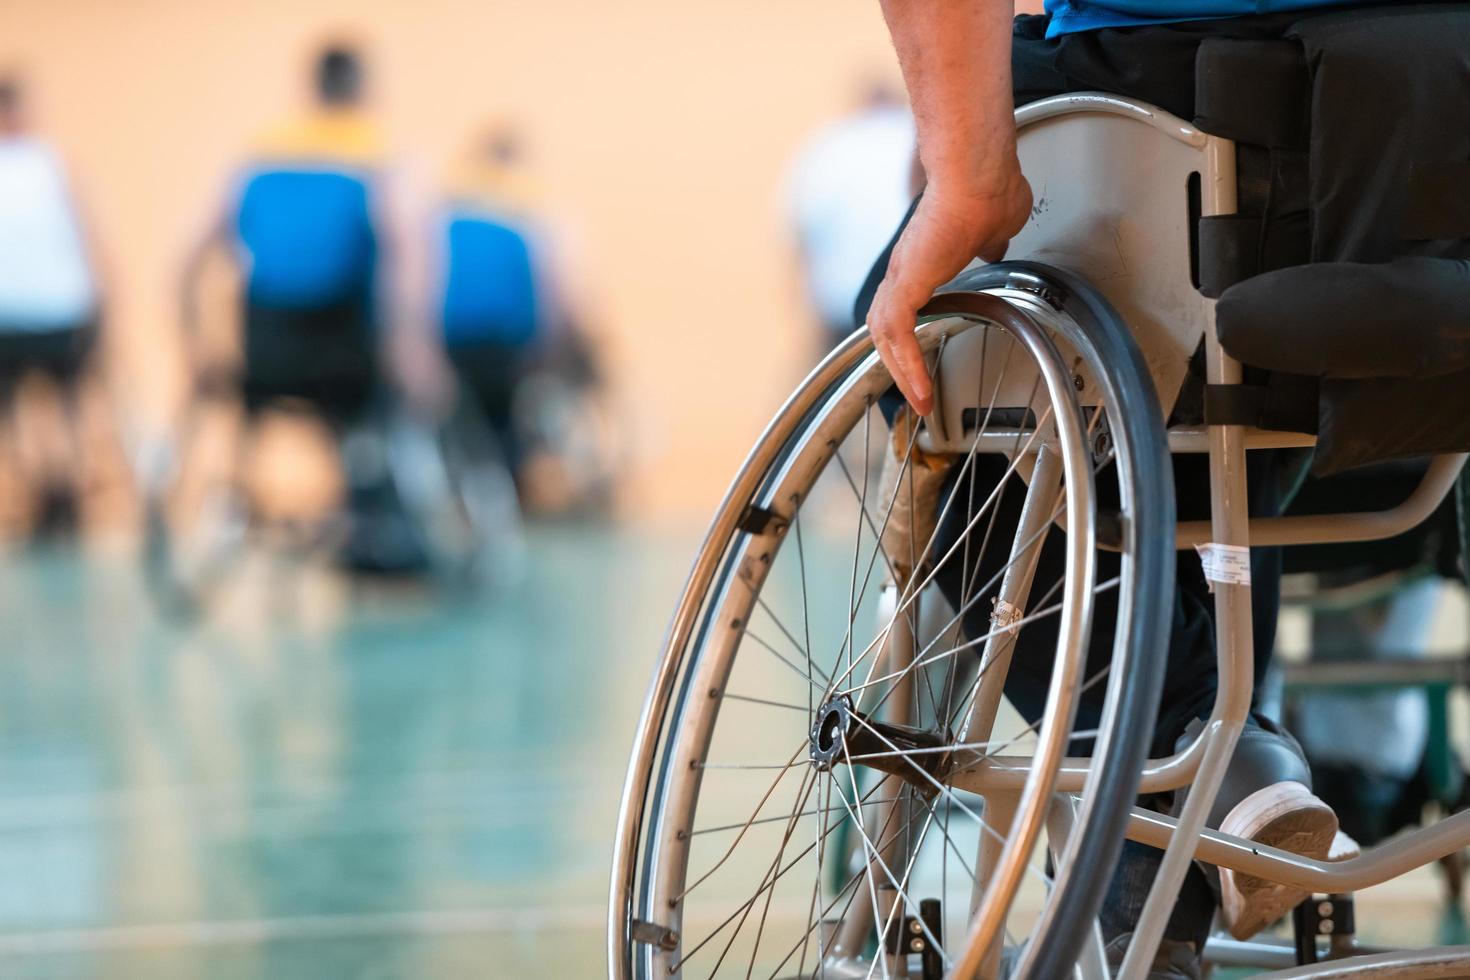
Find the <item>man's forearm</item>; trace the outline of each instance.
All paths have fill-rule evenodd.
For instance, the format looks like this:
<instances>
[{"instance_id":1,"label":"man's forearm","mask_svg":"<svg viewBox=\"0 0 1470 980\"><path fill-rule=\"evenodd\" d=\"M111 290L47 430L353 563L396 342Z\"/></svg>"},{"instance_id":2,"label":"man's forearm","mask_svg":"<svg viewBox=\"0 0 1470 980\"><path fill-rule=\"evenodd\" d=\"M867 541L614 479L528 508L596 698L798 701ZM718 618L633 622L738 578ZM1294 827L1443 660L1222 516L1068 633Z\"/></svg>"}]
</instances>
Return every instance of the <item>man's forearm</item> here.
<instances>
[{"instance_id":1,"label":"man's forearm","mask_svg":"<svg viewBox=\"0 0 1470 980\"><path fill-rule=\"evenodd\" d=\"M1000 174L1015 166L1015 145L1010 60L1012 0L882 0L883 11L900 61L914 111L921 159L930 186L960 196L984 195Z\"/></svg>"},{"instance_id":2,"label":"man's forearm","mask_svg":"<svg viewBox=\"0 0 1470 980\"><path fill-rule=\"evenodd\" d=\"M868 325L878 352L908 401L922 415L932 410L932 382L914 332L917 312L936 289L976 258L997 262L1031 215L1032 194L1017 161L1010 67L1012 0L881 0L902 68L914 110L927 188L890 254L887 269L869 310Z\"/></svg>"}]
</instances>

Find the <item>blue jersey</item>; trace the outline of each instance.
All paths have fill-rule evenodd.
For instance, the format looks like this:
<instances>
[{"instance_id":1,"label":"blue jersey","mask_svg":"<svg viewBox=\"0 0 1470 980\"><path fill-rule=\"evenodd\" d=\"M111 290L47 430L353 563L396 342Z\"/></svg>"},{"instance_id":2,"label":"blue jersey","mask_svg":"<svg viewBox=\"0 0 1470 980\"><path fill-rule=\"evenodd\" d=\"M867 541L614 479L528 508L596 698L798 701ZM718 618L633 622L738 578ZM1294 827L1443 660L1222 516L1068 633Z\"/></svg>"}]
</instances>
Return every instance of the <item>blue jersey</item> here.
<instances>
[{"instance_id":1,"label":"blue jersey","mask_svg":"<svg viewBox=\"0 0 1470 980\"><path fill-rule=\"evenodd\" d=\"M1106 0L1099 2L1084 0L1045 0L1044 7L1050 18L1046 37L1104 28L1138 26L1196 20L1218 19L1304 10L1321 7L1351 5L1354 0Z\"/></svg>"},{"instance_id":2,"label":"blue jersey","mask_svg":"<svg viewBox=\"0 0 1470 980\"><path fill-rule=\"evenodd\" d=\"M258 170L247 178L238 206L237 235L248 256L247 296L252 303L276 308L315 309L349 303L367 303L371 300L376 262L376 245L365 178L353 173L302 167L271 167Z\"/></svg>"},{"instance_id":3,"label":"blue jersey","mask_svg":"<svg viewBox=\"0 0 1470 980\"><path fill-rule=\"evenodd\" d=\"M533 253L528 232L519 222L490 210L470 204L453 205L446 216L443 241L446 268L441 309L441 320L444 344L449 350L488 344L525 347L537 338L542 314Z\"/></svg>"},{"instance_id":4,"label":"blue jersey","mask_svg":"<svg viewBox=\"0 0 1470 980\"><path fill-rule=\"evenodd\" d=\"M377 254L372 187L383 158L380 141L373 123L351 110L321 111L290 122L263 138L243 176L234 217L235 231L246 261L246 293L252 304L283 309L311 310L351 304L370 308L375 287Z\"/></svg>"}]
</instances>

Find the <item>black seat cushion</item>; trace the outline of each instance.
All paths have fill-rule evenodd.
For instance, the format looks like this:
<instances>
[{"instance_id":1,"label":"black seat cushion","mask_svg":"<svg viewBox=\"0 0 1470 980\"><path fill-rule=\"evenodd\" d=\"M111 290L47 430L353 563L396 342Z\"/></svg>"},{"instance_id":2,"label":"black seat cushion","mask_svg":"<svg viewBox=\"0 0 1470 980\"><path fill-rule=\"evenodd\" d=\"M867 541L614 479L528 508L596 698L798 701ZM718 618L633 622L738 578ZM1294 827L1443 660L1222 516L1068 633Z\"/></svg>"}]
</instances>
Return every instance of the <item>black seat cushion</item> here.
<instances>
[{"instance_id":1,"label":"black seat cushion","mask_svg":"<svg viewBox=\"0 0 1470 980\"><path fill-rule=\"evenodd\" d=\"M1217 327L1222 344L1234 356L1247 363L1272 370L1342 379L1431 377L1470 367L1470 260L1408 257L1385 263L1323 263L1291 267L1252 277L1227 289L1217 301Z\"/></svg>"}]
</instances>

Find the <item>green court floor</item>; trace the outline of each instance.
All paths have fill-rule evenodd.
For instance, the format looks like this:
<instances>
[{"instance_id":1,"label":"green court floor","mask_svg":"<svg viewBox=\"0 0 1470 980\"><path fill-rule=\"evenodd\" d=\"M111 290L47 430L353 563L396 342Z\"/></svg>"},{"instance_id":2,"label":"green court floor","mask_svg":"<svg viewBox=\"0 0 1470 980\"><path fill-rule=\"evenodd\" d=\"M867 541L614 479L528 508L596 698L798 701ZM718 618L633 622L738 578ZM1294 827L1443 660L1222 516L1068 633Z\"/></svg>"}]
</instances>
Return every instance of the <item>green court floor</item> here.
<instances>
[{"instance_id":1,"label":"green court floor","mask_svg":"<svg viewBox=\"0 0 1470 980\"><path fill-rule=\"evenodd\" d=\"M525 581L511 593L452 603L413 589L348 589L327 573L251 562L208 623L188 629L159 620L127 558L86 558L67 552L11 554L0 570L0 978L312 978L592 977L602 972L606 875L614 809L629 740L657 641L695 543L691 540L562 527L535 532Z\"/></svg>"},{"instance_id":2,"label":"green court floor","mask_svg":"<svg viewBox=\"0 0 1470 980\"><path fill-rule=\"evenodd\" d=\"M186 627L158 616L129 557L60 551L11 553L0 560L0 978L323 980L330 978L590 978L604 975L604 895L615 804L631 733L654 655L698 537L600 528L534 528L525 578L513 591L453 602L416 588L350 587L331 574L253 557L208 622ZM1362 897L1359 931L1380 942L1465 941L1464 920L1445 911L1436 875L1428 869Z\"/></svg>"}]
</instances>

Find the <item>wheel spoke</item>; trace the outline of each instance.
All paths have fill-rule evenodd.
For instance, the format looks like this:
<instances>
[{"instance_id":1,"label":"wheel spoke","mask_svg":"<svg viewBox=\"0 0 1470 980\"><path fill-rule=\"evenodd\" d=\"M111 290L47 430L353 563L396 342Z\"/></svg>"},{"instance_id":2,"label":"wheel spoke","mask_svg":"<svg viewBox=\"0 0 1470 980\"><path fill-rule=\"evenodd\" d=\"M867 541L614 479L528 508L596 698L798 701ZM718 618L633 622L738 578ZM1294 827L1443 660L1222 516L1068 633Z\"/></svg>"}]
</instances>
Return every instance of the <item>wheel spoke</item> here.
<instances>
[{"instance_id":1,"label":"wheel spoke","mask_svg":"<svg viewBox=\"0 0 1470 980\"><path fill-rule=\"evenodd\" d=\"M809 652L762 597L757 595L756 600L757 606L762 609L799 654L803 656L811 666L816 675L822 678L824 683L828 683L828 675L817 665L811 662L811 657ZM759 640L773 652L776 652L772 646ZM797 673L802 673L800 668L796 666ZM746 633L750 633L747 624Z\"/></svg>"},{"instance_id":2,"label":"wheel spoke","mask_svg":"<svg viewBox=\"0 0 1470 980\"><path fill-rule=\"evenodd\" d=\"M725 824L712 827L701 828L690 833L690 837L782 821L786 819L784 814L756 819L746 822ZM831 813L845 812L841 806L832 806L828 803L802 812L797 816L820 816ZM866 801L859 805L865 807L879 806L893 801L887 798Z\"/></svg>"},{"instance_id":3,"label":"wheel spoke","mask_svg":"<svg viewBox=\"0 0 1470 980\"><path fill-rule=\"evenodd\" d=\"M877 909L877 888L872 878L871 867L876 864L893 887L898 897L905 906L917 909L918 905L908 894L868 835L862 828L860 819L856 813L850 813L849 818L856 821L855 827L861 838L869 858L868 876L874 913L874 923L884 922L884 928L878 932L879 948L875 961L884 963L884 975L887 976L886 960L883 955L883 937L886 933L887 924L891 921L892 909L887 917L880 915ZM849 778L853 786L855 799L857 793L854 767L848 759L847 765ZM938 941L929 933L928 926L923 927L931 942L939 949ZM837 791L840 800L846 805L846 800L839 787ZM917 848L912 848L913 856L917 857ZM904 877L904 884L908 879L907 870ZM844 745L843 754L846 759L847 753ZM908 869L912 868L912 857ZM902 801L900 793L900 806Z\"/></svg>"},{"instance_id":4,"label":"wheel spoke","mask_svg":"<svg viewBox=\"0 0 1470 980\"><path fill-rule=\"evenodd\" d=\"M1015 735L991 749L979 761L996 756L1005 749L1015 744L1028 735L1037 732L1043 720L1039 719L1027 724ZM1079 696L1092 688L1108 674L1111 665L1105 665L1077 689ZM1080 738L1093 738L1102 733L1100 729L1078 731L1070 733L1069 740Z\"/></svg>"},{"instance_id":5,"label":"wheel spoke","mask_svg":"<svg viewBox=\"0 0 1470 980\"><path fill-rule=\"evenodd\" d=\"M849 811L848 817L853 823L853 827L861 838L867 858L864 862L864 871L867 879L869 896L872 907L874 925L882 919L877 906L877 889L872 870L873 864L881 861L871 840L862 826L861 819L856 813ZM854 768L849 763L847 771L853 790L854 800L859 797ZM846 799L841 789L834 780L834 785L840 802L846 805ZM880 941L877 959L881 961L884 957ZM885 979L888 975L885 961L884 972Z\"/></svg>"},{"instance_id":6,"label":"wheel spoke","mask_svg":"<svg viewBox=\"0 0 1470 980\"><path fill-rule=\"evenodd\" d=\"M746 695L724 692L719 696L725 700L733 700L804 712L810 715L813 709L799 705ZM811 690L809 686L808 690L809 694Z\"/></svg>"},{"instance_id":7,"label":"wheel spoke","mask_svg":"<svg viewBox=\"0 0 1470 980\"><path fill-rule=\"evenodd\" d=\"M994 629L989 632L931 658L926 659L931 651L980 599L1018 560L1019 555L1010 559L967 601L905 667L898 671L875 680L870 676L863 684L845 689L845 693L863 690L884 680L902 677L906 673L979 644L1007 630L1017 629L1036 618L1041 618L1043 613L1034 612L1018 621ZM1060 587L1063 580L1059 579L1040 601L1044 605ZM1034 533L1022 547L1027 549L1047 530L1044 526L1041 531ZM892 692L892 688L869 710L877 710ZM1060 609L1060 605L1053 609L1047 610L1043 614L1053 614ZM1061 505L1052 517L1058 516L1065 505Z\"/></svg>"},{"instance_id":8,"label":"wheel spoke","mask_svg":"<svg viewBox=\"0 0 1470 980\"><path fill-rule=\"evenodd\" d=\"M933 821L934 811L930 806L916 840L908 849L909 858L904 870L901 881L895 885L896 889L903 898L906 906L918 911L918 904L913 902L908 896L905 889L911 878L912 872ZM928 940L938 952L946 965L950 965L952 960L922 918L916 916L914 921L919 923L924 934ZM893 924L893 918L899 907L895 902L878 933L880 946ZM912 799L916 794L910 793Z\"/></svg>"},{"instance_id":9,"label":"wheel spoke","mask_svg":"<svg viewBox=\"0 0 1470 980\"><path fill-rule=\"evenodd\" d=\"M767 878L778 869L798 820L796 815L806 804L816 783L815 770L809 770L803 781L802 788L799 793L776 856L766 874ZM746 907L728 940L710 975L712 980L718 974L719 968L737 939L755 904L752 903ZM752 951L751 971L754 967L754 958L758 952L760 934L764 927L767 912L763 910L757 935ZM766 903L763 909L768 910L771 897L774 893L774 887L766 890ZM761 881L764 886L765 877Z\"/></svg>"},{"instance_id":10,"label":"wheel spoke","mask_svg":"<svg viewBox=\"0 0 1470 980\"><path fill-rule=\"evenodd\" d=\"M864 573L862 589L865 593L879 552L883 554L890 570L892 565L882 547L882 535L887 531L898 496L896 491L886 506L882 522L875 536L874 553L870 555L868 563ZM909 471L919 427L914 425L908 441L898 474L898 483L900 486ZM850 616L848 629L843 639L843 649L847 651L849 659L848 667L843 676L850 674L854 668L851 658L852 632L852 622ZM829 689L824 696L824 700L829 696L836 683L840 683L840 679L835 682L828 682ZM865 658L872 648L870 643L863 654ZM868 461L865 453L865 486ZM840 649L838 659L840 666L842 653Z\"/></svg>"},{"instance_id":11,"label":"wheel spoke","mask_svg":"<svg viewBox=\"0 0 1470 980\"><path fill-rule=\"evenodd\" d=\"M874 519L870 510L863 508L862 514L864 523L875 540L880 541L883 532L886 528L886 520L881 528ZM856 499L861 499L856 481L851 475L850 469L839 453L835 459ZM870 556L870 561L876 561L876 557L881 557L889 574L895 581L899 580L899 575L885 549L877 548L877 556ZM869 580L865 574L864 586Z\"/></svg>"},{"instance_id":12,"label":"wheel spoke","mask_svg":"<svg viewBox=\"0 0 1470 980\"><path fill-rule=\"evenodd\" d=\"M1009 631L1018 630L1039 620L1058 614L1065 607L1062 602L1033 611L1012 623L999 627L947 649L931 654L932 649L948 630L941 631L938 636L919 652L909 666L859 685L845 689L842 693L850 694L879 684L885 681L900 678L910 671L923 669L941 660L953 658L958 654L983 644L987 641ZM1114 578L1094 587L1093 594L1100 595L1118 586L1120 579ZM1058 579L1041 601L1046 602L1058 590L1063 580ZM986 661L981 668L981 673L989 669L992 661ZM886 701L886 695L873 706L874 711Z\"/></svg>"},{"instance_id":13,"label":"wheel spoke","mask_svg":"<svg viewBox=\"0 0 1470 980\"><path fill-rule=\"evenodd\" d=\"M982 830L1004 845L1006 838L963 802L951 788L941 783L914 761L906 758L905 761L926 781L975 821ZM853 714L853 718L877 738L895 751L899 748L859 715ZM1033 872L1040 876L1043 882L1049 885L1052 879L1042 871L1038 871L1032 866L1028 866Z\"/></svg>"},{"instance_id":14,"label":"wheel spoke","mask_svg":"<svg viewBox=\"0 0 1470 980\"><path fill-rule=\"evenodd\" d=\"M748 898L692 949L682 955L680 960L669 967L670 973L675 972L693 956L761 897L765 890L771 888L807 855L817 848L818 844L814 842L797 855L774 876L767 876L754 894ZM874 794L881 785L881 782L861 798L865 801ZM825 831L822 840L837 830L838 824ZM677 901L681 900L692 889L686 889Z\"/></svg>"},{"instance_id":15,"label":"wheel spoke","mask_svg":"<svg viewBox=\"0 0 1470 980\"><path fill-rule=\"evenodd\" d=\"M808 679L810 680L814 667L811 656L812 644L810 630L810 607L808 591L806 562L800 516L801 508L798 501L793 501L793 520L798 556L802 602L802 620ZM810 716L815 710L813 691L814 685L809 684L807 690L807 711Z\"/></svg>"},{"instance_id":16,"label":"wheel spoke","mask_svg":"<svg viewBox=\"0 0 1470 980\"><path fill-rule=\"evenodd\" d=\"M815 923L819 922L817 907L821 894L821 887L825 866L825 854L824 833L827 826L830 807L830 780L825 780L819 793L819 807L822 812L816 828L817 842L817 858L808 913L807 927L801 939L801 957L797 976L804 974L809 942ZM790 959L789 953L776 967L777 971Z\"/></svg>"},{"instance_id":17,"label":"wheel spoke","mask_svg":"<svg viewBox=\"0 0 1470 980\"><path fill-rule=\"evenodd\" d=\"M711 979L717 974L721 965L735 942L755 903L768 888L773 888L775 881L771 875L779 868L781 856L784 852L785 840L789 838L792 827L788 826L781 848L775 860L764 874L756 893L737 911L738 921L735 928L726 942L710 974ZM805 803L815 782L811 777L813 770L807 770L795 809L800 810ZM731 919L721 925L722 929Z\"/></svg>"},{"instance_id":18,"label":"wheel spoke","mask_svg":"<svg viewBox=\"0 0 1470 980\"><path fill-rule=\"evenodd\" d=\"M847 616L847 627L844 639L844 648L850 664L852 653L852 640L858 600L855 596L857 583L857 577L861 551L863 523L860 516L866 513L867 490L871 465L870 455L872 407L869 402L863 416L863 482L858 502L859 518L854 537L853 556L849 589Z\"/></svg>"},{"instance_id":19,"label":"wheel spoke","mask_svg":"<svg viewBox=\"0 0 1470 980\"><path fill-rule=\"evenodd\" d=\"M715 864L691 884L687 885L672 901L679 902L710 877L729 859L780 783L802 753L806 745L798 745L787 764L781 771L766 790L750 816L743 824L740 832Z\"/></svg>"},{"instance_id":20,"label":"wheel spoke","mask_svg":"<svg viewBox=\"0 0 1470 980\"><path fill-rule=\"evenodd\" d=\"M910 605L917 594L929 585L937 571L958 549L960 542L957 541L940 561L920 580L917 574L912 577L902 593L897 607L888 622L868 645L861 656L835 682L839 684L846 680L857 664L862 662L875 649L886 641L898 616ZM967 535L971 529L984 515L985 511L998 497L999 490L1014 471L1019 460L1029 448L1040 430L1039 426L1033 431L1025 449L1015 455L997 485L997 490L992 492L980 512L973 516L961 536ZM940 515L941 524L945 511L952 501L953 496ZM927 558L927 549L920 557Z\"/></svg>"},{"instance_id":21,"label":"wheel spoke","mask_svg":"<svg viewBox=\"0 0 1470 980\"><path fill-rule=\"evenodd\" d=\"M837 890L833 898L814 919L809 917L808 931L777 965L770 978L774 980L785 965L809 940L811 933L817 931L825 917L849 892L840 918L845 918L858 892L854 886L860 883L865 876L864 870L860 870L850 874L846 880ZM907 832L919 817L917 813L910 816L903 826L895 830L887 837L882 836L898 813L898 807L893 807L876 834L880 839L880 845L885 848L902 834ZM818 950L818 963L820 969L831 949L831 944L837 937L834 929L834 935L823 948ZM835 779L829 782L828 791L835 788ZM804 958L803 965L798 971L799 976L804 974ZM820 975L826 975L823 968ZM896 799L883 802L896 802Z\"/></svg>"},{"instance_id":22,"label":"wheel spoke","mask_svg":"<svg viewBox=\"0 0 1470 980\"><path fill-rule=\"evenodd\" d=\"M813 677L779 651L770 643L751 631L747 624L742 631L743 636L752 640L779 660L789 668L798 676L804 679L810 686L821 690L825 690ZM823 684L828 683L826 675L813 665L813 667L823 679ZM812 663L808 654L807 658L808 664Z\"/></svg>"}]
</instances>

